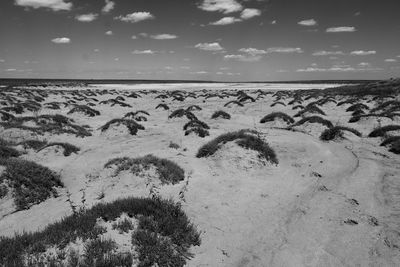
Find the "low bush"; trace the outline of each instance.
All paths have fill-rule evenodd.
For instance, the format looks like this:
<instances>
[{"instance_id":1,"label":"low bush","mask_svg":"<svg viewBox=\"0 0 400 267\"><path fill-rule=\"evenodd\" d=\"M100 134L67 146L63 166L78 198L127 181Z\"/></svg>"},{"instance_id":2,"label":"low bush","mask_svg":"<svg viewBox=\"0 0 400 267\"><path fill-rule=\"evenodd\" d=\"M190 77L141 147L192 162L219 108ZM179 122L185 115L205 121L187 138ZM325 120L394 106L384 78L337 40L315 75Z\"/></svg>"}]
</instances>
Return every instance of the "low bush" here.
<instances>
[{"instance_id":1,"label":"low bush","mask_svg":"<svg viewBox=\"0 0 400 267\"><path fill-rule=\"evenodd\" d=\"M373 130L368 136L369 137L377 137L386 135L387 132L394 131L399 131L400 129L400 125L386 125L388 126L379 127Z\"/></svg>"},{"instance_id":2,"label":"low bush","mask_svg":"<svg viewBox=\"0 0 400 267\"><path fill-rule=\"evenodd\" d=\"M323 125L329 128L332 128L333 126L333 124L328 120L322 118L318 116L312 116L310 117L306 117L297 122L290 127L292 127L299 126L307 122L310 123L318 123Z\"/></svg>"},{"instance_id":3,"label":"low bush","mask_svg":"<svg viewBox=\"0 0 400 267\"><path fill-rule=\"evenodd\" d=\"M132 266L133 256L136 260L137 266L172 266L181 267L193 256L189 251L190 247L200 245L200 235L189 220L179 204L175 204L172 200L164 200L157 198L150 199L146 198L132 198L119 199L110 203L98 204L89 209L64 218L60 221L49 225L43 230L38 232L17 234L13 237L0 237L0 266L17 266L22 267L33 266L25 263L25 255L34 255L38 253L36 248L40 248L39 252L55 246L63 250L69 242L74 242L80 237L85 243L85 252L83 256L71 251L68 256L68 266L75 266L83 261L89 264L84 266ZM130 251L124 256L114 250L116 244L111 240L100 240L100 235L104 233L105 229L98 226L97 221L100 217L106 221L112 221L121 216L122 212L138 220L138 226L131 238L136 253Z\"/></svg>"},{"instance_id":4,"label":"low bush","mask_svg":"<svg viewBox=\"0 0 400 267\"><path fill-rule=\"evenodd\" d=\"M165 110L169 110L169 109L168 105L167 105L163 103L162 103L158 105L157 104L156 109L161 108L163 108Z\"/></svg>"},{"instance_id":5,"label":"low bush","mask_svg":"<svg viewBox=\"0 0 400 267\"><path fill-rule=\"evenodd\" d=\"M7 158L16 157L20 156L20 152L13 148L12 147L0 144L0 158Z\"/></svg>"},{"instance_id":6,"label":"low bush","mask_svg":"<svg viewBox=\"0 0 400 267\"><path fill-rule=\"evenodd\" d=\"M111 125L125 125L128 129L130 134L132 135L136 135L139 129L140 130L144 130L145 129L143 126L132 120L126 119L120 119L116 118L118 119L113 119L111 120L101 127L99 129L103 132L107 130L108 130Z\"/></svg>"},{"instance_id":7,"label":"low bush","mask_svg":"<svg viewBox=\"0 0 400 267\"><path fill-rule=\"evenodd\" d=\"M362 135L360 132L352 128L341 126L334 126L336 127L329 128L323 131L320 137L320 139L324 141L328 141L333 140L337 138L343 138L343 131L348 131L356 135L357 136L361 137Z\"/></svg>"},{"instance_id":8,"label":"low bush","mask_svg":"<svg viewBox=\"0 0 400 267\"><path fill-rule=\"evenodd\" d=\"M222 117L224 119L231 119L231 115L224 111L220 110L215 112L214 112L211 117L211 119L218 119L216 118Z\"/></svg>"},{"instance_id":9,"label":"low bush","mask_svg":"<svg viewBox=\"0 0 400 267\"><path fill-rule=\"evenodd\" d=\"M136 175L143 171L148 169L153 165L156 169L158 174L161 182L165 184L169 184L170 183L174 184L184 180L184 170L175 163L169 160L156 157L152 155L145 155L147 156L136 158L131 158L125 157L121 158L117 158L109 160L104 166L106 168L113 166L117 166L114 175L118 175L122 171L126 170L130 170L134 175Z\"/></svg>"},{"instance_id":10,"label":"low bush","mask_svg":"<svg viewBox=\"0 0 400 267\"><path fill-rule=\"evenodd\" d=\"M91 117L92 117L100 115L100 112L85 105L78 105L71 109L67 114L72 114L78 112L84 113L85 114Z\"/></svg>"},{"instance_id":11,"label":"low bush","mask_svg":"<svg viewBox=\"0 0 400 267\"><path fill-rule=\"evenodd\" d=\"M21 145L25 148L23 149L27 149L31 148L36 150L41 148L47 144L47 141L43 140L44 141L38 140L24 140L26 141L22 141L17 145Z\"/></svg>"},{"instance_id":12,"label":"low bush","mask_svg":"<svg viewBox=\"0 0 400 267\"><path fill-rule=\"evenodd\" d=\"M0 176L0 183L7 181L14 190L14 200L17 207L20 210L29 208L32 204L37 204L52 196L57 196L56 187L61 187L62 185L58 174L45 167L33 162L19 159L10 158L8 159L0 159L0 165L6 166L5 169Z\"/></svg>"},{"instance_id":13,"label":"low bush","mask_svg":"<svg viewBox=\"0 0 400 267\"><path fill-rule=\"evenodd\" d=\"M281 119L285 121L286 123L290 124L295 122L294 119L285 113L281 112L273 112L263 117L260 121L260 123L264 123L268 122L273 121L276 119Z\"/></svg>"},{"instance_id":14,"label":"low bush","mask_svg":"<svg viewBox=\"0 0 400 267\"><path fill-rule=\"evenodd\" d=\"M315 114L326 115L324 111L323 111L315 105L307 105L304 109L300 111L296 114L295 113L294 117L298 117L302 116L307 113Z\"/></svg>"},{"instance_id":15,"label":"low bush","mask_svg":"<svg viewBox=\"0 0 400 267\"><path fill-rule=\"evenodd\" d=\"M270 107L275 107L273 106L279 105L286 106L286 104L280 101L276 102L275 102L270 105Z\"/></svg>"},{"instance_id":16,"label":"low bush","mask_svg":"<svg viewBox=\"0 0 400 267\"><path fill-rule=\"evenodd\" d=\"M236 104L235 105L243 107L244 106L241 102L237 101L231 101L227 102L225 105L224 103L224 107L226 107L232 104Z\"/></svg>"},{"instance_id":17,"label":"low bush","mask_svg":"<svg viewBox=\"0 0 400 267\"><path fill-rule=\"evenodd\" d=\"M65 156L69 156L73 153L77 154L80 150L80 148L68 143L54 142L50 143L48 143L48 144L38 149L37 152L38 152L46 148L53 146L61 146L64 150L63 155Z\"/></svg>"},{"instance_id":18,"label":"low bush","mask_svg":"<svg viewBox=\"0 0 400 267\"><path fill-rule=\"evenodd\" d=\"M243 130L235 132L231 132L221 135L202 146L198 151L196 157L201 158L210 156L216 153L217 151L223 144L237 140L238 145L247 149L255 150L259 153L259 157L264 159L275 164L278 164L278 160L274 151L268 144L258 137L249 133L248 131Z\"/></svg>"},{"instance_id":19,"label":"low bush","mask_svg":"<svg viewBox=\"0 0 400 267\"><path fill-rule=\"evenodd\" d=\"M185 136L192 134L190 133L194 133L196 134L200 137L203 138L207 136L209 136L209 131L207 129L197 126L195 127L193 127L185 131Z\"/></svg>"},{"instance_id":20,"label":"low bush","mask_svg":"<svg viewBox=\"0 0 400 267\"><path fill-rule=\"evenodd\" d=\"M346 112L352 112L358 110L368 110L369 108L368 106L362 103L358 103L356 104L355 104L351 106L346 109Z\"/></svg>"}]
</instances>

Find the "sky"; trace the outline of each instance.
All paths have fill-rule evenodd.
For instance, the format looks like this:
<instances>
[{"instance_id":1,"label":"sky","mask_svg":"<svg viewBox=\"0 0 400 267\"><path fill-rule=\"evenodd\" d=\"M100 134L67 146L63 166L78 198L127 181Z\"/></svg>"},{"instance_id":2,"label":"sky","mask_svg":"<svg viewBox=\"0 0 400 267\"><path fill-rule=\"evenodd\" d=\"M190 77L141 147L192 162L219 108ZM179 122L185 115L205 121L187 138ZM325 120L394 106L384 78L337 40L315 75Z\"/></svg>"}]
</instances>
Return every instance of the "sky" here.
<instances>
[{"instance_id":1,"label":"sky","mask_svg":"<svg viewBox=\"0 0 400 267\"><path fill-rule=\"evenodd\" d=\"M385 79L400 76L400 0L395 0L0 0L0 78L109 79L203 80L226 81L269 81L355 79Z\"/></svg>"}]
</instances>

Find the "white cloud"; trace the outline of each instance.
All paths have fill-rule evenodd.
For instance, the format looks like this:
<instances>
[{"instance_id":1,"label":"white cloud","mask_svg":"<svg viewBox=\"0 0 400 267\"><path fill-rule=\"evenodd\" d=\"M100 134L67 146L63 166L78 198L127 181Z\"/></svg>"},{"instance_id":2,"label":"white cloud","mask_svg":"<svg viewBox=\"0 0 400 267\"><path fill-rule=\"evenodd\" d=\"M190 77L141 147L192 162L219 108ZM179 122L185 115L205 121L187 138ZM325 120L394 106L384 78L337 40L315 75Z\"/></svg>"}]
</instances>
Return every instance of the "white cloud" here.
<instances>
[{"instance_id":1,"label":"white cloud","mask_svg":"<svg viewBox=\"0 0 400 267\"><path fill-rule=\"evenodd\" d=\"M115 6L115 2L109 0L105 0L106 5L102 8L102 12L104 13L108 13L112 10L113 10Z\"/></svg>"},{"instance_id":2,"label":"white cloud","mask_svg":"<svg viewBox=\"0 0 400 267\"><path fill-rule=\"evenodd\" d=\"M313 19L309 19L307 20L303 20L298 22L299 25L306 26L313 26L317 25L317 21Z\"/></svg>"},{"instance_id":3,"label":"white cloud","mask_svg":"<svg viewBox=\"0 0 400 267\"><path fill-rule=\"evenodd\" d=\"M153 19L155 18L151 13L147 12L135 12L126 15L124 16L121 15L113 18L116 20L118 20L126 22L135 23L146 20Z\"/></svg>"},{"instance_id":4,"label":"white cloud","mask_svg":"<svg viewBox=\"0 0 400 267\"><path fill-rule=\"evenodd\" d=\"M220 51L224 49L222 48L218 42L213 42L215 43L200 43L195 45L195 48L197 48L201 50L210 51Z\"/></svg>"},{"instance_id":5,"label":"white cloud","mask_svg":"<svg viewBox=\"0 0 400 267\"><path fill-rule=\"evenodd\" d=\"M241 12L241 13L240 17L245 20L258 16L262 15L261 14L261 11L257 9L253 8L247 8L245 9Z\"/></svg>"},{"instance_id":6,"label":"white cloud","mask_svg":"<svg viewBox=\"0 0 400 267\"><path fill-rule=\"evenodd\" d=\"M209 72L205 71L199 71L195 72L191 72L191 74L206 74Z\"/></svg>"},{"instance_id":7,"label":"white cloud","mask_svg":"<svg viewBox=\"0 0 400 267\"><path fill-rule=\"evenodd\" d=\"M371 68L367 66L360 66L359 68L355 68L347 65L342 66L338 65L337 66L333 66L329 68L325 68L309 67L301 69L298 69L295 71L300 72L361 72L380 71L384 69L380 68Z\"/></svg>"},{"instance_id":8,"label":"white cloud","mask_svg":"<svg viewBox=\"0 0 400 267\"><path fill-rule=\"evenodd\" d=\"M389 63L396 62L398 61L395 59L389 58L391 59L385 59L385 62L391 62Z\"/></svg>"},{"instance_id":9,"label":"white cloud","mask_svg":"<svg viewBox=\"0 0 400 267\"><path fill-rule=\"evenodd\" d=\"M355 32L356 30L356 28L355 27L343 26L341 27L334 27L328 28L327 27L326 32L331 33L349 32Z\"/></svg>"},{"instance_id":10,"label":"white cloud","mask_svg":"<svg viewBox=\"0 0 400 267\"><path fill-rule=\"evenodd\" d=\"M268 48L266 52L269 53L303 53L303 50L300 48L283 47L271 47L273 48Z\"/></svg>"},{"instance_id":11,"label":"white cloud","mask_svg":"<svg viewBox=\"0 0 400 267\"><path fill-rule=\"evenodd\" d=\"M137 36L136 35L132 35L131 38L131 39L135 39L133 40L137 39Z\"/></svg>"},{"instance_id":12,"label":"white cloud","mask_svg":"<svg viewBox=\"0 0 400 267\"><path fill-rule=\"evenodd\" d=\"M376 54L376 51L370 50L371 51L358 50L356 51L352 51L350 54L352 55L363 56Z\"/></svg>"},{"instance_id":13,"label":"white cloud","mask_svg":"<svg viewBox=\"0 0 400 267\"><path fill-rule=\"evenodd\" d=\"M217 12L215 11L221 12L225 14L241 11L243 8L243 6L235 0L203 0L203 1L198 7L203 10L213 12Z\"/></svg>"},{"instance_id":14,"label":"white cloud","mask_svg":"<svg viewBox=\"0 0 400 267\"><path fill-rule=\"evenodd\" d=\"M312 54L314 56L326 56L339 55L343 55L345 54L341 51L327 51L323 50L321 51L317 51Z\"/></svg>"},{"instance_id":15,"label":"white cloud","mask_svg":"<svg viewBox=\"0 0 400 267\"><path fill-rule=\"evenodd\" d=\"M64 0L15 0L15 5L20 6L27 7L31 7L35 9L42 8L48 8L54 10L52 11L68 10L66 11L71 10L73 5L69 2L65 2Z\"/></svg>"},{"instance_id":16,"label":"white cloud","mask_svg":"<svg viewBox=\"0 0 400 267\"><path fill-rule=\"evenodd\" d=\"M113 35L113 33L110 29L109 31L105 32L106 35Z\"/></svg>"},{"instance_id":17,"label":"white cloud","mask_svg":"<svg viewBox=\"0 0 400 267\"><path fill-rule=\"evenodd\" d=\"M261 60L262 57L259 55L248 55L234 54L224 55L224 59L229 60L235 60L245 62L255 62Z\"/></svg>"},{"instance_id":18,"label":"white cloud","mask_svg":"<svg viewBox=\"0 0 400 267\"><path fill-rule=\"evenodd\" d=\"M240 22L241 20L242 19L238 19L234 17L224 17L219 20L215 22L210 23L210 25L226 25L233 24L237 22Z\"/></svg>"},{"instance_id":19,"label":"white cloud","mask_svg":"<svg viewBox=\"0 0 400 267\"><path fill-rule=\"evenodd\" d=\"M136 50L132 51L132 54L138 55L143 54L155 54L155 51L151 50Z\"/></svg>"},{"instance_id":20,"label":"white cloud","mask_svg":"<svg viewBox=\"0 0 400 267\"><path fill-rule=\"evenodd\" d=\"M158 34L156 35L151 35L150 38L157 40L167 40L174 39L178 38L178 36L171 34Z\"/></svg>"},{"instance_id":21,"label":"white cloud","mask_svg":"<svg viewBox=\"0 0 400 267\"><path fill-rule=\"evenodd\" d=\"M262 50L254 48L242 48L237 51L245 53L255 56L258 55L262 55L268 53L264 50Z\"/></svg>"},{"instance_id":22,"label":"white cloud","mask_svg":"<svg viewBox=\"0 0 400 267\"><path fill-rule=\"evenodd\" d=\"M96 19L97 19L98 14L90 13L88 14L84 14L75 16L75 19L81 22L91 22L95 20Z\"/></svg>"},{"instance_id":23,"label":"white cloud","mask_svg":"<svg viewBox=\"0 0 400 267\"><path fill-rule=\"evenodd\" d=\"M66 44L71 42L70 38L64 37L58 37L60 38L56 38L52 39L52 42L58 44Z\"/></svg>"},{"instance_id":24,"label":"white cloud","mask_svg":"<svg viewBox=\"0 0 400 267\"><path fill-rule=\"evenodd\" d=\"M4 59L0 59L0 63L4 63L6 61Z\"/></svg>"},{"instance_id":25,"label":"white cloud","mask_svg":"<svg viewBox=\"0 0 400 267\"><path fill-rule=\"evenodd\" d=\"M362 62L358 64L358 66L363 67L368 67L372 64L366 62Z\"/></svg>"},{"instance_id":26,"label":"white cloud","mask_svg":"<svg viewBox=\"0 0 400 267\"><path fill-rule=\"evenodd\" d=\"M5 71L9 72L13 72L18 70L14 68L8 68L10 69L6 69Z\"/></svg>"},{"instance_id":27,"label":"white cloud","mask_svg":"<svg viewBox=\"0 0 400 267\"><path fill-rule=\"evenodd\" d=\"M277 24L277 20L272 20L274 21L271 21L272 26L273 25Z\"/></svg>"}]
</instances>

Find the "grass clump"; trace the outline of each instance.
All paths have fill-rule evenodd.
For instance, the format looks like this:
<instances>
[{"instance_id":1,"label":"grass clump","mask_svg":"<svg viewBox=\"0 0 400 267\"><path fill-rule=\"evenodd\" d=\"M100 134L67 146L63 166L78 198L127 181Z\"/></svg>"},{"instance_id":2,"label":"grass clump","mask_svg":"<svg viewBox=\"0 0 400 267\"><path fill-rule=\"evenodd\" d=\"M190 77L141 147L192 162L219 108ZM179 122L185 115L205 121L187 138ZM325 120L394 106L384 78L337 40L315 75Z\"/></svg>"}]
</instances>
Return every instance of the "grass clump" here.
<instances>
[{"instance_id":1,"label":"grass clump","mask_svg":"<svg viewBox=\"0 0 400 267\"><path fill-rule=\"evenodd\" d=\"M290 127L292 127L299 126L307 122L312 123L318 123L323 125L329 128L332 128L333 126L332 122L331 122L328 120L322 118L318 116L312 116L310 117L306 117L297 122Z\"/></svg>"},{"instance_id":2,"label":"grass clump","mask_svg":"<svg viewBox=\"0 0 400 267\"><path fill-rule=\"evenodd\" d=\"M113 119L111 120L101 127L99 129L103 132L107 130L108 130L111 125L125 125L128 129L130 134L132 135L136 135L138 131L139 130L143 130L145 129L144 126L143 126L132 120L128 119L122 119L116 118L118 119Z\"/></svg>"},{"instance_id":3,"label":"grass clump","mask_svg":"<svg viewBox=\"0 0 400 267\"><path fill-rule=\"evenodd\" d=\"M37 152L38 152L46 148L53 146L61 146L64 150L63 155L65 156L69 156L73 153L77 154L80 150L80 148L71 144L67 143L55 142L51 142L53 143L48 143L48 144L38 149Z\"/></svg>"},{"instance_id":4,"label":"grass clump","mask_svg":"<svg viewBox=\"0 0 400 267\"><path fill-rule=\"evenodd\" d=\"M16 205L19 210L28 209L31 205L40 203L41 202L52 196L58 196L55 187L61 187L62 185L59 175L47 168L36 163L29 161L11 158L8 159L0 159L0 165L4 165L6 168L0 176L0 183L7 181L14 190L14 200Z\"/></svg>"},{"instance_id":5,"label":"grass clump","mask_svg":"<svg viewBox=\"0 0 400 267\"><path fill-rule=\"evenodd\" d=\"M260 121L260 123L264 123L268 122L273 121L278 118L283 120L287 123L290 124L295 122L294 119L285 113L281 112L273 112L263 117Z\"/></svg>"},{"instance_id":6,"label":"grass clump","mask_svg":"<svg viewBox=\"0 0 400 267\"><path fill-rule=\"evenodd\" d=\"M165 110L169 110L169 108L167 104L162 103L158 105L157 105L155 109L162 108Z\"/></svg>"},{"instance_id":7,"label":"grass clump","mask_svg":"<svg viewBox=\"0 0 400 267\"><path fill-rule=\"evenodd\" d=\"M278 101L273 103L269 106L271 107L275 107L273 106L279 105L286 106L286 104L280 101Z\"/></svg>"},{"instance_id":8,"label":"grass clump","mask_svg":"<svg viewBox=\"0 0 400 267\"><path fill-rule=\"evenodd\" d=\"M47 145L47 141L43 140L44 141L38 140L30 139L32 140L26 140L22 141L17 145L22 145L24 149L29 149L31 148L37 150L41 148L46 145Z\"/></svg>"},{"instance_id":9,"label":"grass clump","mask_svg":"<svg viewBox=\"0 0 400 267\"><path fill-rule=\"evenodd\" d=\"M78 105L71 109L67 114L72 114L78 112L84 113L90 117L92 117L100 115L100 112L94 109L89 107L90 106L82 105Z\"/></svg>"},{"instance_id":10,"label":"grass clump","mask_svg":"<svg viewBox=\"0 0 400 267\"><path fill-rule=\"evenodd\" d=\"M325 116L326 115L324 111L323 111L318 107L315 105L307 105L304 109L300 111L296 114L295 113L294 117L298 117L302 116L306 113L317 114L323 115Z\"/></svg>"},{"instance_id":11,"label":"grass clump","mask_svg":"<svg viewBox=\"0 0 400 267\"><path fill-rule=\"evenodd\" d=\"M251 134L250 135L248 131L243 130L235 132L231 132L221 135L202 146L198 151L196 157L201 158L210 156L216 153L219 148L224 144L228 142L236 141L238 145L244 148L253 150L259 152L259 157L264 159L275 164L278 164L278 160L276 155L273 149L269 147L269 145L261 139L261 138Z\"/></svg>"},{"instance_id":12,"label":"grass clump","mask_svg":"<svg viewBox=\"0 0 400 267\"><path fill-rule=\"evenodd\" d=\"M189 251L190 247L200 245L200 238L199 234L182 209L180 205L175 203L171 200L164 200L157 198L135 198L131 197L114 201L110 203L98 204L89 209L64 218L60 221L49 225L43 230L38 232L20 234L13 237L0 237L0 266L33 266L25 263L25 255L35 255L39 251L56 246L61 249L65 249L70 242L75 242L77 238L81 238L85 243L85 252L82 256L74 252L69 252L67 266L131 266L134 257L138 266L172 266L181 267L193 256ZM131 241L135 246L136 254L129 250L124 256L115 250L116 246L114 240L101 239L100 235L104 233L105 229L98 226L97 221L100 217L105 221L113 221L124 213L138 220L138 225L131 237Z\"/></svg>"},{"instance_id":13,"label":"grass clump","mask_svg":"<svg viewBox=\"0 0 400 267\"><path fill-rule=\"evenodd\" d=\"M244 106L241 102L237 101L231 101L227 102L225 105L224 103L224 107L230 106L232 104L237 104L235 105L243 107Z\"/></svg>"},{"instance_id":14,"label":"grass clump","mask_svg":"<svg viewBox=\"0 0 400 267\"><path fill-rule=\"evenodd\" d=\"M20 152L13 148L9 146L2 144L0 144L0 158L4 158L5 159L9 158L16 157L20 156Z\"/></svg>"},{"instance_id":15,"label":"grass clump","mask_svg":"<svg viewBox=\"0 0 400 267\"><path fill-rule=\"evenodd\" d=\"M214 112L211 117L211 119L218 119L216 118L222 117L224 119L231 119L231 115L224 111L220 110L215 112Z\"/></svg>"},{"instance_id":16,"label":"grass clump","mask_svg":"<svg viewBox=\"0 0 400 267\"><path fill-rule=\"evenodd\" d=\"M400 130L400 125L386 125L388 126L379 127L373 130L368 136L369 137L378 137L386 135L386 133L392 131L396 131Z\"/></svg>"},{"instance_id":17,"label":"grass clump","mask_svg":"<svg viewBox=\"0 0 400 267\"><path fill-rule=\"evenodd\" d=\"M358 131L352 128L341 126L334 126L336 127L329 128L322 132L320 139L324 141L328 141L333 140L339 138L343 138L343 131L348 131L360 137L363 135Z\"/></svg>"},{"instance_id":18,"label":"grass clump","mask_svg":"<svg viewBox=\"0 0 400 267\"><path fill-rule=\"evenodd\" d=\"M184 180L184 170L175 163L169 160L156 157L152 155L145 155L147 156L136 158L130 158L126 157L120 158L115 158L108 161L104 166L106 168L113 166L117 166L114 175L118 175L122 171L129 170L135 175L136 175L143 171L148 169L153 166L155 167L159 176L160 181L164 184L175 184L183 180Z\"/></svg>"}]
</instances>

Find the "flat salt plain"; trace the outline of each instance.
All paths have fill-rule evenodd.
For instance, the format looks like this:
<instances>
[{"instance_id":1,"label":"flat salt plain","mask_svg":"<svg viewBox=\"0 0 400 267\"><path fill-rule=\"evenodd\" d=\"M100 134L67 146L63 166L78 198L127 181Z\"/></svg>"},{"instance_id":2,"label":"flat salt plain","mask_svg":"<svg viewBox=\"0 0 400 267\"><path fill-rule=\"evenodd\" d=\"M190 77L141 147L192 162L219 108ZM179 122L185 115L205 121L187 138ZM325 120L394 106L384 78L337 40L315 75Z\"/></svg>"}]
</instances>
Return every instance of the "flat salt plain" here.
<instances>
[{"instance_id":1,"label":"flat salt plain","mask_svg":"<svg viewBox=\"0 0 400 267\"><path fill-rule=\"evenodd\" d=\"M65 157L59 149L49 148L39 152L19 147L25 153L20 157L46 166L60 174L65 187L59 190L58 198L51 198L26 210L16 211L10 197L0 199L0 235L11 236L16 232L41 230L47 225L73 213L73 209L88 209L96 204L110 202L122 197L147 197L155 192L157 196L181 203L183 209L200 232L201 245L192 247L193 257L186 262L187 266L400 266L399 248L400 182L399 157L379 146L381 139L365 137L376 127L394 122L371 120L349 124L350 113L345 111L351 104L339 105L329 101L320 107L326 114L323 118L330 120L333 124L353 127L363 134L363 138L347 133L344 139L326 143L318 139L325 126L312 123L305 124L292 131L275 127L286 123L279 121L261 124L260 119L272 112L284 112L293 117L299 111L292 108L297 104L288 104L294 98L286 95L260 94L257 90L280 90L319 89L338 86L331 84L250 84L246 83L202 84L138 84L132 85L98 84L77 88L53 88L58 91L65 89L63 95L46 88L49 93L38 112L27 111L21 115L61 114L73 119L78 125L89 125L93 136L82 138L67 134L30 135L27 131L16 129L0 129L0 137L12 140L31 138L45 139L49 142L68 142L79 147L81 152ZM114 177L103 165L109 160L118 157L138 157L150 154L174 161L185 170L185 180L173 185L163 185L151 170L141 175L124 172ZM238 146L233 142L225 143L213 156L197 159L196 154L201 145L224 133L241 129L255 129L277 154L279 165L261 161L256 152ZM172 111L197 104L201 109L192 113L208 124L210 136L202 138L194 134L185 136L182 127L188 122L188 118L168 118ZM103 132L98 129L111 119L122 118L127 112L142 110L149 112L148 120L139 122L146 128L131 136L124 126L115 126ZM71 89L109 90L109 94L96 94L97 102L78 98L58 110L48 109L44 103L72 100ZM230 94L227 98L205 97L226 92L233 94L242 89L257 101L246 101L243 107L235 105L223 105L238 98ZM67 114L75 104L86 104L93 103L92 107L100 112L99 116L89 117L81 113ZM182 90L184 96L193 91L196 97L185 97L184 101L174 101L170 94L166 99L155 98L172 90ZM122 96L131 107L113 106L99 102ZM231 115L231 119L210 119L216 110L223 110ZM318 95L317 99L302 97L303 106L322 98ZM362 100L370 109L377 104L368 97ZM155 108L162 102L170 107L169 111ZM139 93L139 98L127 97L133 92ZM348 98L339 96L334 101L342 101ZM178 144L177 148L170 147L171 142ZM285 104L270 106L279 101ZM158 90L149 94L144 91ZM15 97L23 97L10 93Z\"/></svg>"}]
</instances>

